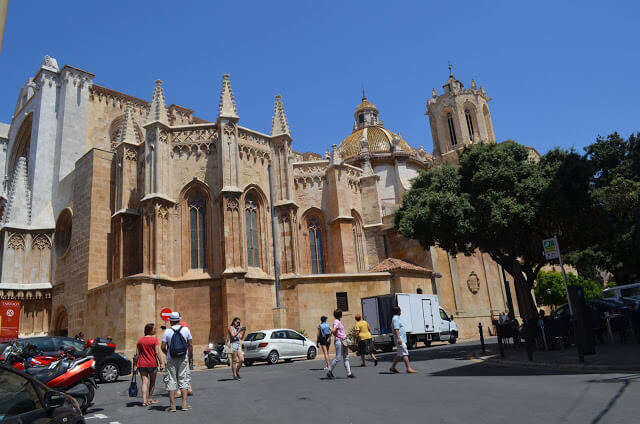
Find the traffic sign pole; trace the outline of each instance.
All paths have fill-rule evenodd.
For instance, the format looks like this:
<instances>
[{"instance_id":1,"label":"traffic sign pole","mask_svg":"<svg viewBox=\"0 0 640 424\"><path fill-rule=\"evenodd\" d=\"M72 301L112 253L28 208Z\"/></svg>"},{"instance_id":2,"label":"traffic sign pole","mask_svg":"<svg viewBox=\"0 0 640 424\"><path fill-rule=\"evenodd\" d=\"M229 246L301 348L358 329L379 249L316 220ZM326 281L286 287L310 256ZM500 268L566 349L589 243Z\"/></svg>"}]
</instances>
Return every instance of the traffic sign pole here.
<instances>
[{"instance_id":1,"label":"traffic sign pole","mask_svg":"<svg viewBox=\"0 0 640 424\"><path fill-rule=\"evenodd\" d=\"M570 295L568 289L568 284L566 275L562 259L558 241L556 235L554 235L554 239L556 247L558 254L559 263L560 265L566 291L570 314L571 318L574 318L574 313L573 309L572 304L569 297Z\"/></svg>"}]
</instances>

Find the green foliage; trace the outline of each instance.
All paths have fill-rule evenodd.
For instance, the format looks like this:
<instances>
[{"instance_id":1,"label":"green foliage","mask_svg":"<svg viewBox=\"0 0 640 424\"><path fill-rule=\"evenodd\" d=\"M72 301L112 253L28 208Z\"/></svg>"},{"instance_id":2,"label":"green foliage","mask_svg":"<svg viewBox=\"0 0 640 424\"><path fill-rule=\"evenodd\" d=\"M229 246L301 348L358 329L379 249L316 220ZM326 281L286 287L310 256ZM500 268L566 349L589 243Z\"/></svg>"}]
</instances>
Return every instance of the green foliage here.
<instances>
[{"instance_id":1,"label":"green foliage","mask_svg":"<svg viewBox=\"0 0 640 424\"><path fill-rule=\"evenodd\" d=\"M538 305L557 306L567 303L566 292L564 285L562 274L559 272L553 272L539 271L534 289L536 301ZM578 276L572 273L567 273L567 281L569 285L574 285L581 286L587 299L597 298L601 297L602 287L595 281Z\"/></svg>"},{"instance_id":2,"label":"green foliage","mask_svg":"<svg viewBox=\"0 0 640 424\"><path fill-rule=\"evenodd\" d=\"M356 331L354 326L353 328L351 328L347 334L347 338L351 341L352 345L356 343Z\"/></svg>"},{"instance_id":3,"label":"green foliage","mask_svg":"<svg viewBox=\"0 0 640 424\"><path fill-rule=\"evenodd\" d=\"M308 338L308 334L307 334L306 330L302 329L298 331L298 332L306 338Z\"/></svg>"}]
</instances>

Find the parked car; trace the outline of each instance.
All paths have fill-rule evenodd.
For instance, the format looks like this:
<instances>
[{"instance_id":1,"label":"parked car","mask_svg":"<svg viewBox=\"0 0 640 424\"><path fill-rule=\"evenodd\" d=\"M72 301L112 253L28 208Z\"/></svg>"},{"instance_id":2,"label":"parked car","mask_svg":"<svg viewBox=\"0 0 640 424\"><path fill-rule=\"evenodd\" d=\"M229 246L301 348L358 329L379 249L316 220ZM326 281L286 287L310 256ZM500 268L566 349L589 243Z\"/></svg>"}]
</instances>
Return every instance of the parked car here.
<instances>
[{"instance_id":1,"label":"parked car","mask_svg":"<svg viewBox=\"0 0 640 424\"><path fill-rule=\"evenodd\" d=\"M315 343L298 332L290 329L270 329L253 332L247 335L242 345L246 365L250 366L257 361L265 361L270 364L275 364L281 359L288 361L297 358L301 358L314 359L317 354L317 347Z\"/></svg>"},{"instance_id":2,"label":"parked car","mask_svg":"<svg viewBox=\"0 0 640 424\"><path fill-rule=\"evenodd\" d=\"M31 376L6 365L0 363L0 417L3 423L15 424L22 423L62 423L77 424L86 423L76 401L66 394L49 388Z\"/></svg>"},{"instance_id":3,"label":"parked car","mask_svg":"<svg viewBox=\"0 0 640 424\"><path fill-rule=\"evenodd\" d=\"M121 376L130 375L132 371L132 362L125 354L115 352L105 356L95 355L96 363L96 376L101 382L106 383L114 382ZM84 350L85 346L83 341L67 337L57 336L43 336L24 338L17 340L22 344L33 344L45 355L56 355L67 348L72 348L80 351Z\"/></svg>"}]
</instances>

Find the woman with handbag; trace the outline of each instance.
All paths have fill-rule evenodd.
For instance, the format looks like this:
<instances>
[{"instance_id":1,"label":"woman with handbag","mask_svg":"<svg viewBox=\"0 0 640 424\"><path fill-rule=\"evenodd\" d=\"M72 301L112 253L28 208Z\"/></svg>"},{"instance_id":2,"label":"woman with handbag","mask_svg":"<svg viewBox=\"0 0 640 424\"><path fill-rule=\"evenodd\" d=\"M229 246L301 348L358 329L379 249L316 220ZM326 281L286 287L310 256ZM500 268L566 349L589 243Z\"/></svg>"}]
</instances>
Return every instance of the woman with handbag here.
<instances>
[{"instance_id":1,"label":"woman with handbag","mask_svg":"<svg viewBox=\"0 0 640 424\"><path fill-rule=\"evenodd\" d=\"M144 333L146 334L137 341L137 351L135 365L141 376L142 384L142 396L143 400L142 405L145 407L159 403L152 398L154 390L158 368L162 369L160 355L159 343L155 335L156 332L154 323L145 324Z\"/></svg>"},{"instance_id":2,"label":"woman with handbag","mask_svg":"<svg viewBox=\"0 0 640 424\"><path fill-rule=\"evenodd\" d=\"M348 378L356 378L351 371L348 356L348 341L344 326L341 322L342 312L340 309L336 309L333 314L335 319L331 331L335 338L335 343L336 355L331 364L327 376L330 380L335 378L333 371L340 360L344 360L344 365Z\"/></svg>"},{"instance_id":3,"label":"woman with handbag","mask_svg":"<svg viewBox=\"0 0 640 424\"><path fill-rule=\"evenodd\" d=\"M324 369L325 371L329 370L330 363L329 359L328 350L330 346L331 340L331 327L326 323L327 319L326 315L321 317L321 322L318 326L317 345L320 346L324 356L326 365Z\"/></svg>"},{"instance_id":4,"label":"woman with handbag","mask_svg":"<svg viewBox=\"0 0 640 424\"><path fill-rule=\"evenodd\" d=\"M241 322L239 317L235 317L228 329L229 342L232 354L231 359L232 361L231 366L234 380L240 380L239 371L243 364L244 358L242 350L242 340L245 335L246 327L241 327Z\"/></svg>"}]
</instances>

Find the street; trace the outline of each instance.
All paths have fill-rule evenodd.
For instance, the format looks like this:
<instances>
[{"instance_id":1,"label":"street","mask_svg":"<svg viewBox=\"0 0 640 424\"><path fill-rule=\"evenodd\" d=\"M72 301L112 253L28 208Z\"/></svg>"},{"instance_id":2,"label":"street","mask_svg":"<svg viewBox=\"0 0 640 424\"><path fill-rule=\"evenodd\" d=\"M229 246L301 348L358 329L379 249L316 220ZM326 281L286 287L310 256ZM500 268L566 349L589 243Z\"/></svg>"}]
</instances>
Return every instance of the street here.
<instances>
[{"instance_id":1,"label":"street","mask_svg":"<svg viewBox=\"0 0 640 424\"><path fill-rule=\"evenodd\" d=\"M148 410L141 407L141 399L128 398L128 380L101 385L86 416L87 423L93 424L222 422L227 423L375 423L408 422L496 424L513 422L542 424L561 423L637 423L639 419L640 374L591 374L550 370L505 367L486 364L470 357L480 349L476 341L454 345L444 344L410 351L412 365L419 373L393 375L388 370L395 353L379 354L379 366L359 367L360 358L350 357L356 379L346 379L343 365L338 365L334 382L326 379L322 360L298 361L271 366L259 364L241 369L242 381L231 380L231 370L225 368L193 372L192 384L195 394L189 400L194 409L186 412L167 413L163 411L169 402L160 377L155 397L161 402Z\"/></svg>"}]
</instances>

